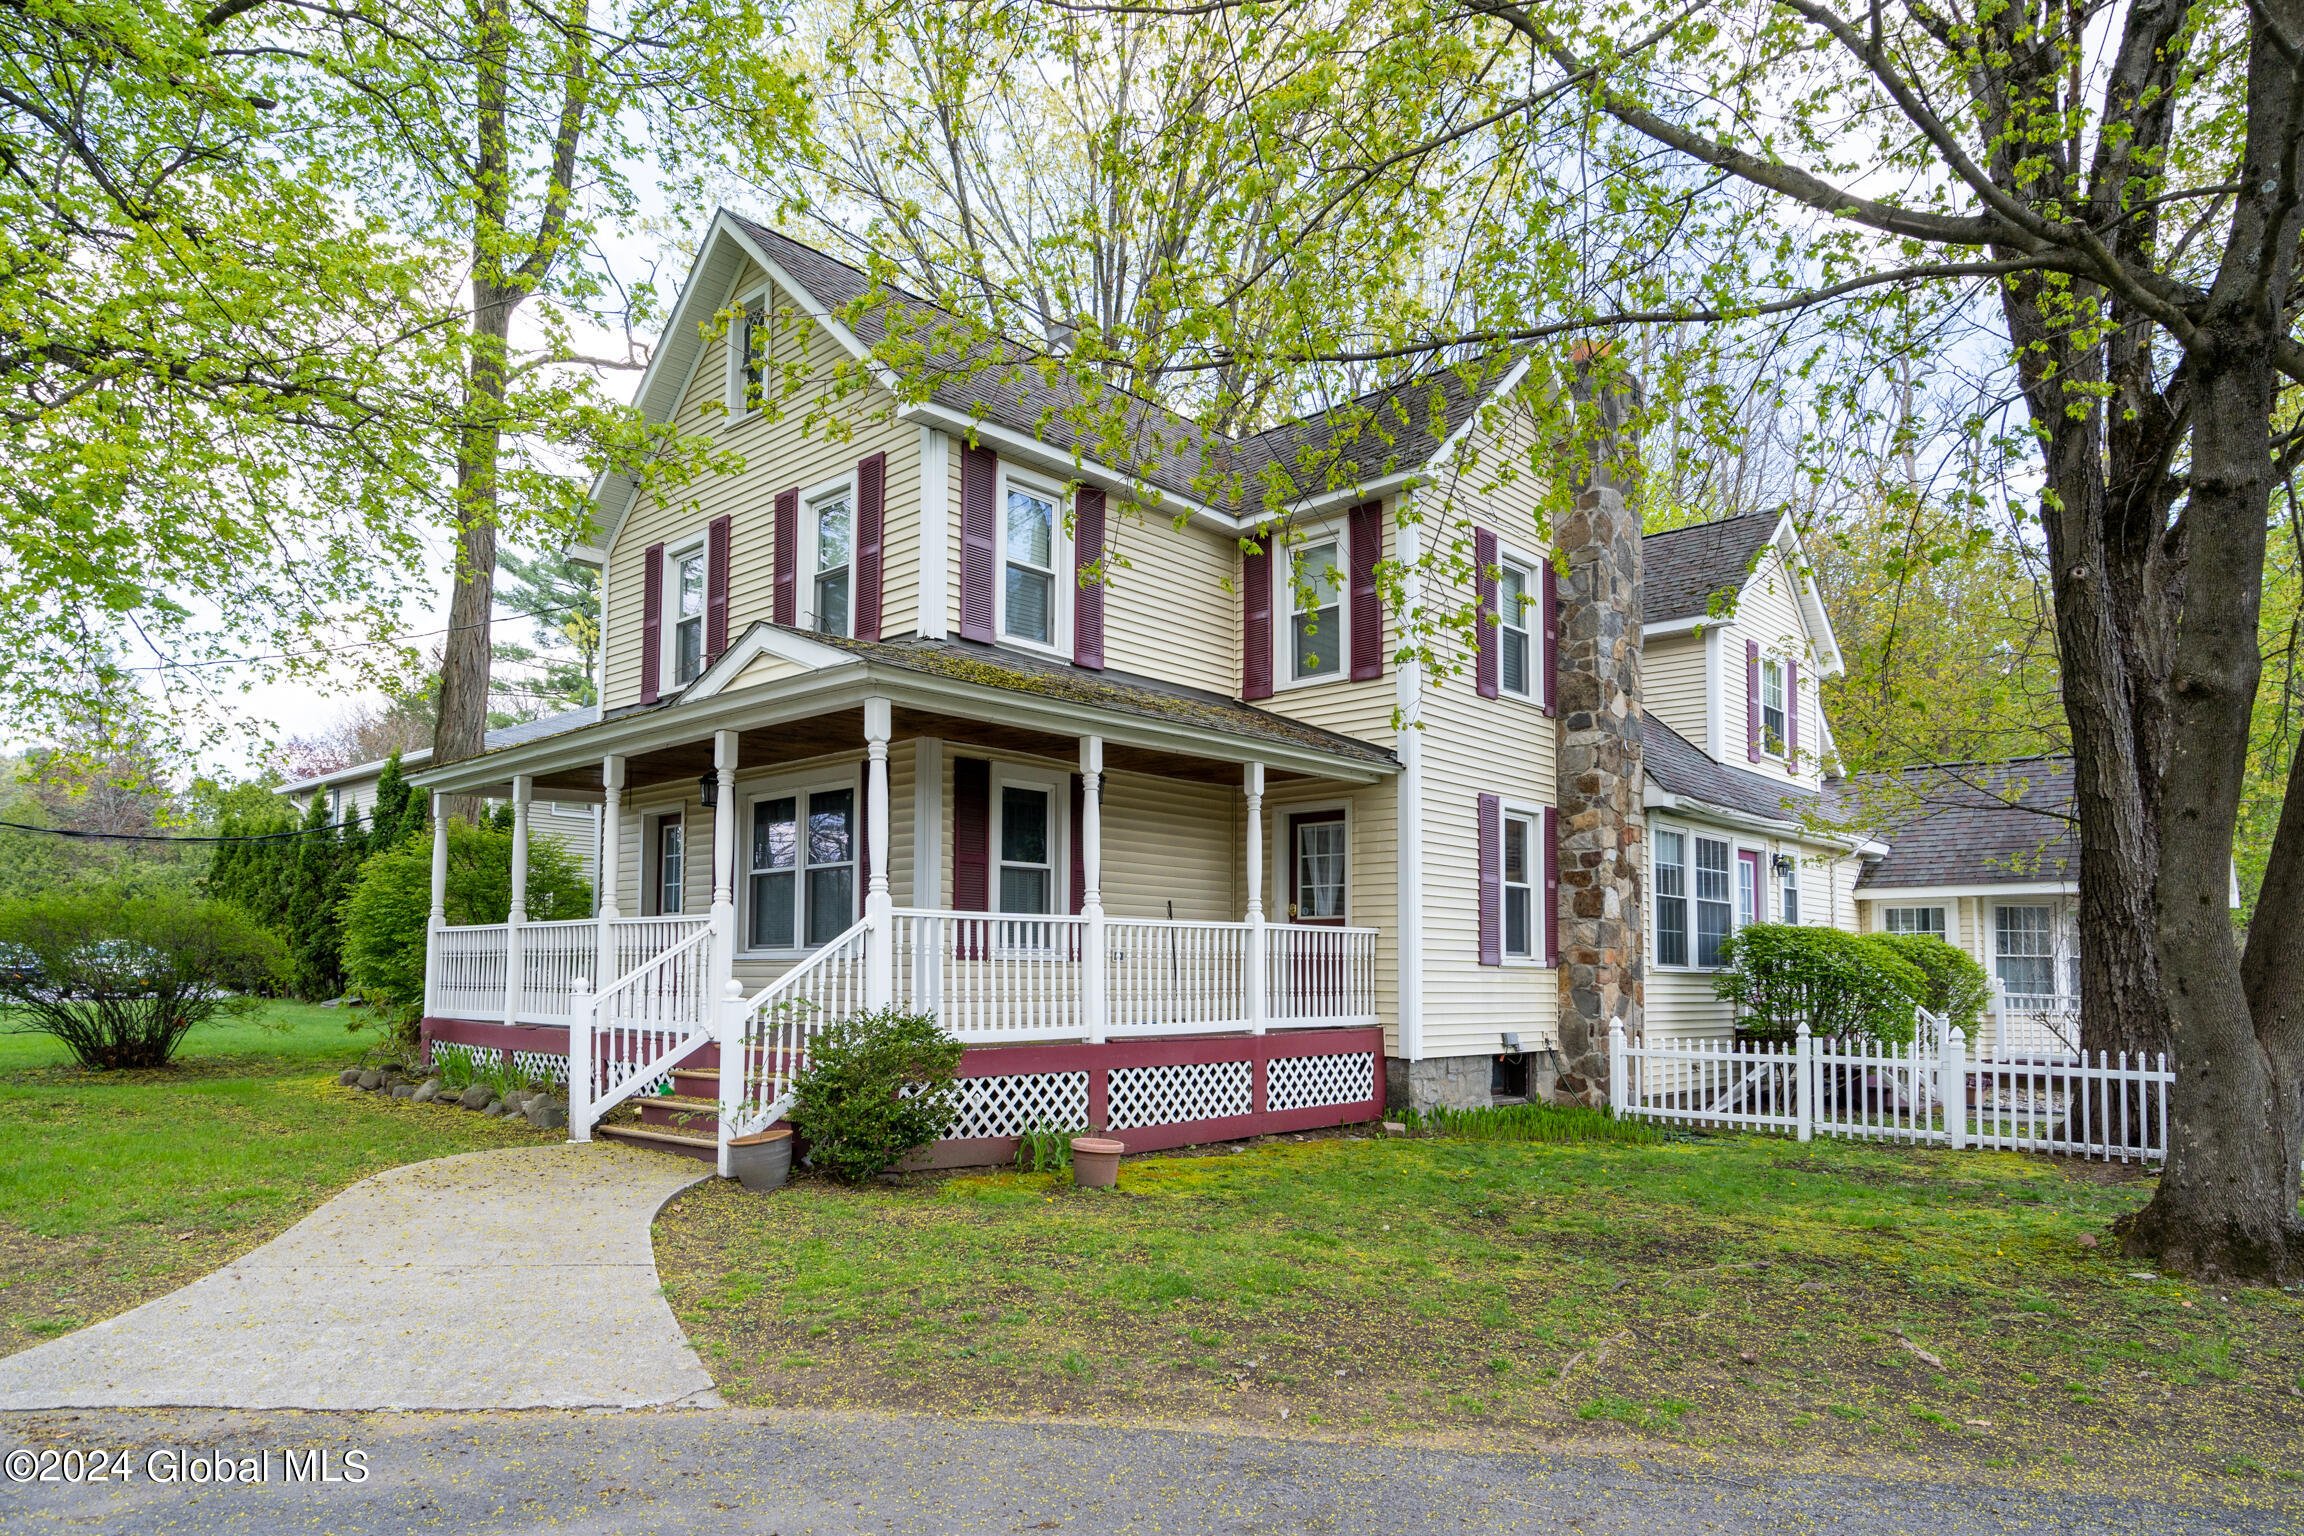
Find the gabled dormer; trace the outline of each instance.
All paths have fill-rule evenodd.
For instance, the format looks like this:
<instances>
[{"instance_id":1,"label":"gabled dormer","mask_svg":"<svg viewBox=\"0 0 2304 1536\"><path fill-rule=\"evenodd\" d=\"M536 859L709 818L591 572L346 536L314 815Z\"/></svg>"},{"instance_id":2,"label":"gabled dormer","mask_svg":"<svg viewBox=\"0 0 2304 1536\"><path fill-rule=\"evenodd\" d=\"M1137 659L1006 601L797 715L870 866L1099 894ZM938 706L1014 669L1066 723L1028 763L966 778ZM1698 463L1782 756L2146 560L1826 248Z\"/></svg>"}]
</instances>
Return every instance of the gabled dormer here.
<instances>
[{"instance_id":1,"label":"gabled dormer","mask_svg":"<svg viewBox=\"0 0 2304 1536\"><path fill-rule=\"evenodd\" d=\"M1718 762L1804 787L1814 787L1835 753L1820 702L1820 682L1843 671L1842 659L1796 530L1788 514L1758 513L1647 535L1643 541L1643 677L1648 710Z\"/></svg>"}]
</instances>

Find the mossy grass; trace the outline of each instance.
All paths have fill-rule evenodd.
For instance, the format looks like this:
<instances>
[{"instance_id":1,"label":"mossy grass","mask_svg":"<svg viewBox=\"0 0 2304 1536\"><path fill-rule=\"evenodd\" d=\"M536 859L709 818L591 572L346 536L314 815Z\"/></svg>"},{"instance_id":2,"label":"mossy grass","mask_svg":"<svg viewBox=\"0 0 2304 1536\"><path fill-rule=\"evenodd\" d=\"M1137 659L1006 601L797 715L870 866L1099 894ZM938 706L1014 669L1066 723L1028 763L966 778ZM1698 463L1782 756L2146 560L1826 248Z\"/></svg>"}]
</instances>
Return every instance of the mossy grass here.
<instances>
[{"instance_id":1,"label":"mossy grass","mask_svg":"<svg viewBox=\"0 0 2304 1536\"><path fill-rule=\"evenodd\" d=\"M58 1042L40 1036L0 1033L0 1354L13 1352L163 1294L261 1244L352 1182L388 1167L457 1152L557 1139L524 1124L341 1089L334 1077L378 1044L378 1030L347 1031L350 1010L286 1003L193 1030L170 1068L128 1072L82 1071Z\"/></svg>"},{"instance_id":2,"label":"mossy grass","mask_svg":"<svg viewBox=\"0 0 2304 1536\"><path fill-rule=\"evenodd\" d=\"M2141 1174L1994 1154L1729 1137L1656 1145L1383 1136L1364 1131L1124 1162L1118 1192L1076 1192L1056 1173L973 1171L848 1190L809 1177L768 1198L711 1181L680 1197L658 1221L656 1254L669 1299L732 1402L1255 1426L1261 1432L1421 1436L1502 1447L1633 1439L1701 1454L1827 1467L1879 1456L1988 1468L2001 1477L2233 1480L2242 1461L2265 1468L2264 1487L2303 1467L2296 1360L2304 1354L2304 1306L2281 1291L2221 1291L2137 1275L2102 1235L2151 1191Z\"/></svg>"}]
</instances>

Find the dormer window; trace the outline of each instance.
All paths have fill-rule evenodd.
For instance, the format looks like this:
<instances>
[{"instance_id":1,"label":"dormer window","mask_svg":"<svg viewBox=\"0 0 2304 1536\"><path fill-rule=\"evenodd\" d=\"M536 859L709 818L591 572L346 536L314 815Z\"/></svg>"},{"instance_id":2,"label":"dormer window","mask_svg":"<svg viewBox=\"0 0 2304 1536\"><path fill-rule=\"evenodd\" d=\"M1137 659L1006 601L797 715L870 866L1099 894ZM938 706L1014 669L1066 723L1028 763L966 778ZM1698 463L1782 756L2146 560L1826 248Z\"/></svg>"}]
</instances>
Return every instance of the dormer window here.
<instances>
[{"instance_id":1,"label":"dormer window","mask_svg":"<svg viewBox=\"0 0 2304 1536\"><path fill-rule=\"evenodd\" d=\"M853 528L852 501L846 486L809 503L809 523L813 539L811 627L824 633L847 637L852 633Z\"/></svg>"},{"instance_id":2,"label":"dormer window","mask_svg":"<svg viewBox=\"0 0 2304 1536\"><path fill-rule=\"evenodd\" d=\"M673 685L680 686L694 679L703 669L707 551L700 545L671 556L671 586L674 597L673 612Z\"/></svg>"},{"instance_id":3,"label":"dormer window","mask_svg":"<svg viewBox=\"0 0 2304 1536\"><path fill-rule=\"evenodd\" d=\"M1300 680L1339 675L1345 662L1341 602L1340 545L1333 538L1301 548L1294 557L1291 587L1290 676Z\"/></svg>"},{"instance_id":4,"label":"dormer window","mask_svg":"<svg viewBox=\"0 0 2304 1536\"><path fill-rule=\"evenodd\" d=\"M1787 706L1785 665L1781 660L1763 660L1761 664L1761 695L1763 750L1769 755L1784 756L1787 749Z\"/></svg>"}]
</instances>

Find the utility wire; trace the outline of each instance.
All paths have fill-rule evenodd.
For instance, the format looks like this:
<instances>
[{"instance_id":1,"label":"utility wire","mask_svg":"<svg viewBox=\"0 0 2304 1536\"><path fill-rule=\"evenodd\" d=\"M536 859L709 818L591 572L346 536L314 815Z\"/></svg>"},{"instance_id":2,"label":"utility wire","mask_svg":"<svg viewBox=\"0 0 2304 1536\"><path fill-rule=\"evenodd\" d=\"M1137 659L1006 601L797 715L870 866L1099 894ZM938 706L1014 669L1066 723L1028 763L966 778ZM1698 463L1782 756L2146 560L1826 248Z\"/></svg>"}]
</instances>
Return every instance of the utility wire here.
<instances>
[{"instance_id":1,"label":"utility wire","mask_svg":"<svg viewBox=\"0 0 2304 1536\"><path fill-rule=\"evenodd\" d=\"M116 833L38 826L0 820L0 828L72 838L111 841L211 844L267 843L300 838L316 834L340 831L347 823L332 823L323 826L265 835L219 836Z\"/></svg>"}]
</instances>

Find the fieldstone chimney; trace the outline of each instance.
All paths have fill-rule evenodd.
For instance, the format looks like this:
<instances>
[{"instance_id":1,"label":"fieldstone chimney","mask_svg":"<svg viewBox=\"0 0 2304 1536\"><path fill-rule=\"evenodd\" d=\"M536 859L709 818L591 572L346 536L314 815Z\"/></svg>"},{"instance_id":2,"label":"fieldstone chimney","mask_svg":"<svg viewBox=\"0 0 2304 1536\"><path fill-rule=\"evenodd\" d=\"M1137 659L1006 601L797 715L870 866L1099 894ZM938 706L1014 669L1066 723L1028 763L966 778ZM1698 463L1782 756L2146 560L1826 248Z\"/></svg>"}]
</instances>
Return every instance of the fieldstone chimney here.
<instances>
[{"instance_id":1,"label":"fieldstone chimney","mask_svg":"<svg viewBox=\"0 0 2304 1536\"><path fill-rule=\"evenodd\" d=\"M1576 385L1577 415L1586 428L1561 456L1573 507L1553 536L1568 565L1560 586L1558 803L1560 811L1558 1098L1598 1104L1605 1099L1610 1025L1620 1019L1630 1036L1642 1025L1644 965L1642 871L1642 561L1637 469L1628 421L1637 404L1637 382L1595 385L1590 368L1582 368Z\"/></svg>"}]
</instances>

